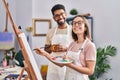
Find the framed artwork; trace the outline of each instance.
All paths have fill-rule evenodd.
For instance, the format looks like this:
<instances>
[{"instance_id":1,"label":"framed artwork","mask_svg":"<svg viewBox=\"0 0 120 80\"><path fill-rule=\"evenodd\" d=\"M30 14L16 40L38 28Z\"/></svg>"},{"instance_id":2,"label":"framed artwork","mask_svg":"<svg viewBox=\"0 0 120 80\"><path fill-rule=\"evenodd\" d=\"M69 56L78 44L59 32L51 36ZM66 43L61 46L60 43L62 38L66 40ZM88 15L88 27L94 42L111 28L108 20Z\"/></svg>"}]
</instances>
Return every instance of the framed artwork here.
<instances>
[{"instance_id":1,"label":"framed artwork","mask_svg":"<svg viewBox=\"0 0 120 80\"><path fill-rule=\"evenodd\" d=\"M37 18L33 18L32 21L33 31L33 35L36 36L46 36L47 32L51 27L51 19L43 19Z\"/></svg>"},{"instance_id":2,"label":"framed artwork","mask_svg":"<svg viewBox=\"0 0 120 80\"><path fill-rule=\"evenodd\" d=\"M14 34L10 32L0 32L0 50L8 50L14 47Z\"/></svg>"},{"instance_id":3,"label":"framed artwork","mask_svg":"<svg viewBox=\"0 0 120 80\"><path fill-rule=\"evenodd\" d=\"M93 42L93 17L90 16L89 18L89 16L85 18L88 20L88 21L90 25L89 29L90 28L91 37ZM67 23L70 24L71 24L71 23L73 19L73 17L70 17L66 19Z\"/></svg>"}]
</instances>

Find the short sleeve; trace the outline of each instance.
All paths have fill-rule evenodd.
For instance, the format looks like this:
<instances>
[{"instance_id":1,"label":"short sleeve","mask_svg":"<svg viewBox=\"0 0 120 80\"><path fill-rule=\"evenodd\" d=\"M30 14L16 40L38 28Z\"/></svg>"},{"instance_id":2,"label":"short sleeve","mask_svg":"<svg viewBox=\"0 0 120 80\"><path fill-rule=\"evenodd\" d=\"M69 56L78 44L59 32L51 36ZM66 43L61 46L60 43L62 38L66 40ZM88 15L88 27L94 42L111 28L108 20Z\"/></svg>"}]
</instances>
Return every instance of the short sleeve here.
<instances>
[{"instance_id":1,"label":"short sleeve","mask_svg":"<svg viewBox=\"0 0 120 80\"><path fill-rule=\"evenodd\" d=\"M90 41L89 41L87 45L86 44L85 53L85 60L92 60L96 61L96 48L94 43Z\"/></svg>"},{"instance_id":2,"label":"short sleeve","mask_svg":"<svg viewBox=\"0 0 120 80\"><path fill-rule=\"evenodd\" d=\"M47 32L45 44L51 44L52 37L54 33L55 29L56 28L53 28L51 29Z\"/></svg>"}]
</instances>

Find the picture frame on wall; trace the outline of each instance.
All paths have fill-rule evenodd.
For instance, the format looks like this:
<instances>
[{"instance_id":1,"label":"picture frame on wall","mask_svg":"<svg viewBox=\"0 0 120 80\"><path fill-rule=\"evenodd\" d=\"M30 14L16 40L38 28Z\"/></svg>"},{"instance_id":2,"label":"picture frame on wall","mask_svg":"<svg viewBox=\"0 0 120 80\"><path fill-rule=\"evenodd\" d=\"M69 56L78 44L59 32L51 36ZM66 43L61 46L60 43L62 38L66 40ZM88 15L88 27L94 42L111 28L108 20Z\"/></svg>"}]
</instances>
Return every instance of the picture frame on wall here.
<instances>
[{"instance_id":1,"label":"picture frame on wall","mask_svg":"<svg viewBox=\"0 0 120 80\"><path fill-rule=\"evenodd\" d=\"M32 20L33 32L33 36L46 36L47 32L51 27L51 19L43 19L37 18L33 18Z\"/></svg>"}]
</instances>

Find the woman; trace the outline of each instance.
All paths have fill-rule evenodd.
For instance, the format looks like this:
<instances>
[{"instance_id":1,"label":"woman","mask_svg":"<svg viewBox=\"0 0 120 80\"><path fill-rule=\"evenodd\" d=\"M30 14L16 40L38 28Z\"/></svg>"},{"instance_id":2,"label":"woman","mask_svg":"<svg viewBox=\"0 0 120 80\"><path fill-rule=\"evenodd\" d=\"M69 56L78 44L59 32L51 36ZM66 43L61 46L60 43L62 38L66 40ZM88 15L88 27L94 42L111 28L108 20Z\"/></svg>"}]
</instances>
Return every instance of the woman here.
<instances>
[{"instance_id":1,"label":"woman","mask_svg":"<svg viewBox=\"0 0 120 80\"><path fill-rule=\"evenodd\" d=\"M85 18L85 17L78 15L79 16L75 16L73 19L72 24L72 36L74 40L75 41L71 43L69 47L67 52L67 56L73 59L73 63L69 64L66 64L67 67L66 72L66 80L89 80L88 75L92 75L94 71L96 60L96 49L94 43L91 42L91 38L90 35L88 22Z\"/></svg>"},{"instance_id":2,"label":"woman","mask_svg":"<svg viewBox=\"0 0 120 80\"><path fill-rule=\"evenodd\" d=\"M68 58L72 59L73 62L72 63L64 64L60 64L53 62L52 58L51 57L48 53L41 49L37 48L36 47L36 52L41 55L43 55L47 58L52 62L60 66L67 66L66 73L66 75L65 80L89 80L88 76L93 74L94 72L94 70L96 62L96 50L95 46L93 42L91 42L91 39L89 29L88 22L85 18L85 17L78 15L74 17L72 23L72 36L74 40L75 41L71 43L67 51L67 53L64 57L64 59L70 59Z\"/></svg>"}]
</instances>

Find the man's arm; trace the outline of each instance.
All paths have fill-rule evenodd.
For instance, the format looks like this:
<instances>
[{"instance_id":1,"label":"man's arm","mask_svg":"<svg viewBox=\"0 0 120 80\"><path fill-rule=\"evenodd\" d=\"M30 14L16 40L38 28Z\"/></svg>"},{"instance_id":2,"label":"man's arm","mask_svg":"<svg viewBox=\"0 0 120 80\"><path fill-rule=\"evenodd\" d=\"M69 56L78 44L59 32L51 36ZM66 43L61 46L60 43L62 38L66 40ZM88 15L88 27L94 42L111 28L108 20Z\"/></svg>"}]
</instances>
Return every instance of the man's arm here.
<instances>
[{"instance_id":1,"label":"man's arm","mask_svg":"<svg viewBox=\"0 0 120 80\"><path fill-rule=\"evenodd\" d=\"M45 46L44 50L48 52L49 53L53 52L51 50L51 45L45 44Z\"/></svg>"},{"instance_id":2,"label":"man's arm","mask_svg":"<svg viewBox=\"0 0 120 80\"><path fill-rule=\"evenodd\" d=\"M62 45L56 44L50 45L46 44L45 47L45 49L43 49L49 53L54 52L66 52L67 51L67 47L66 47Z\"/></svg>"}]
</instances>

